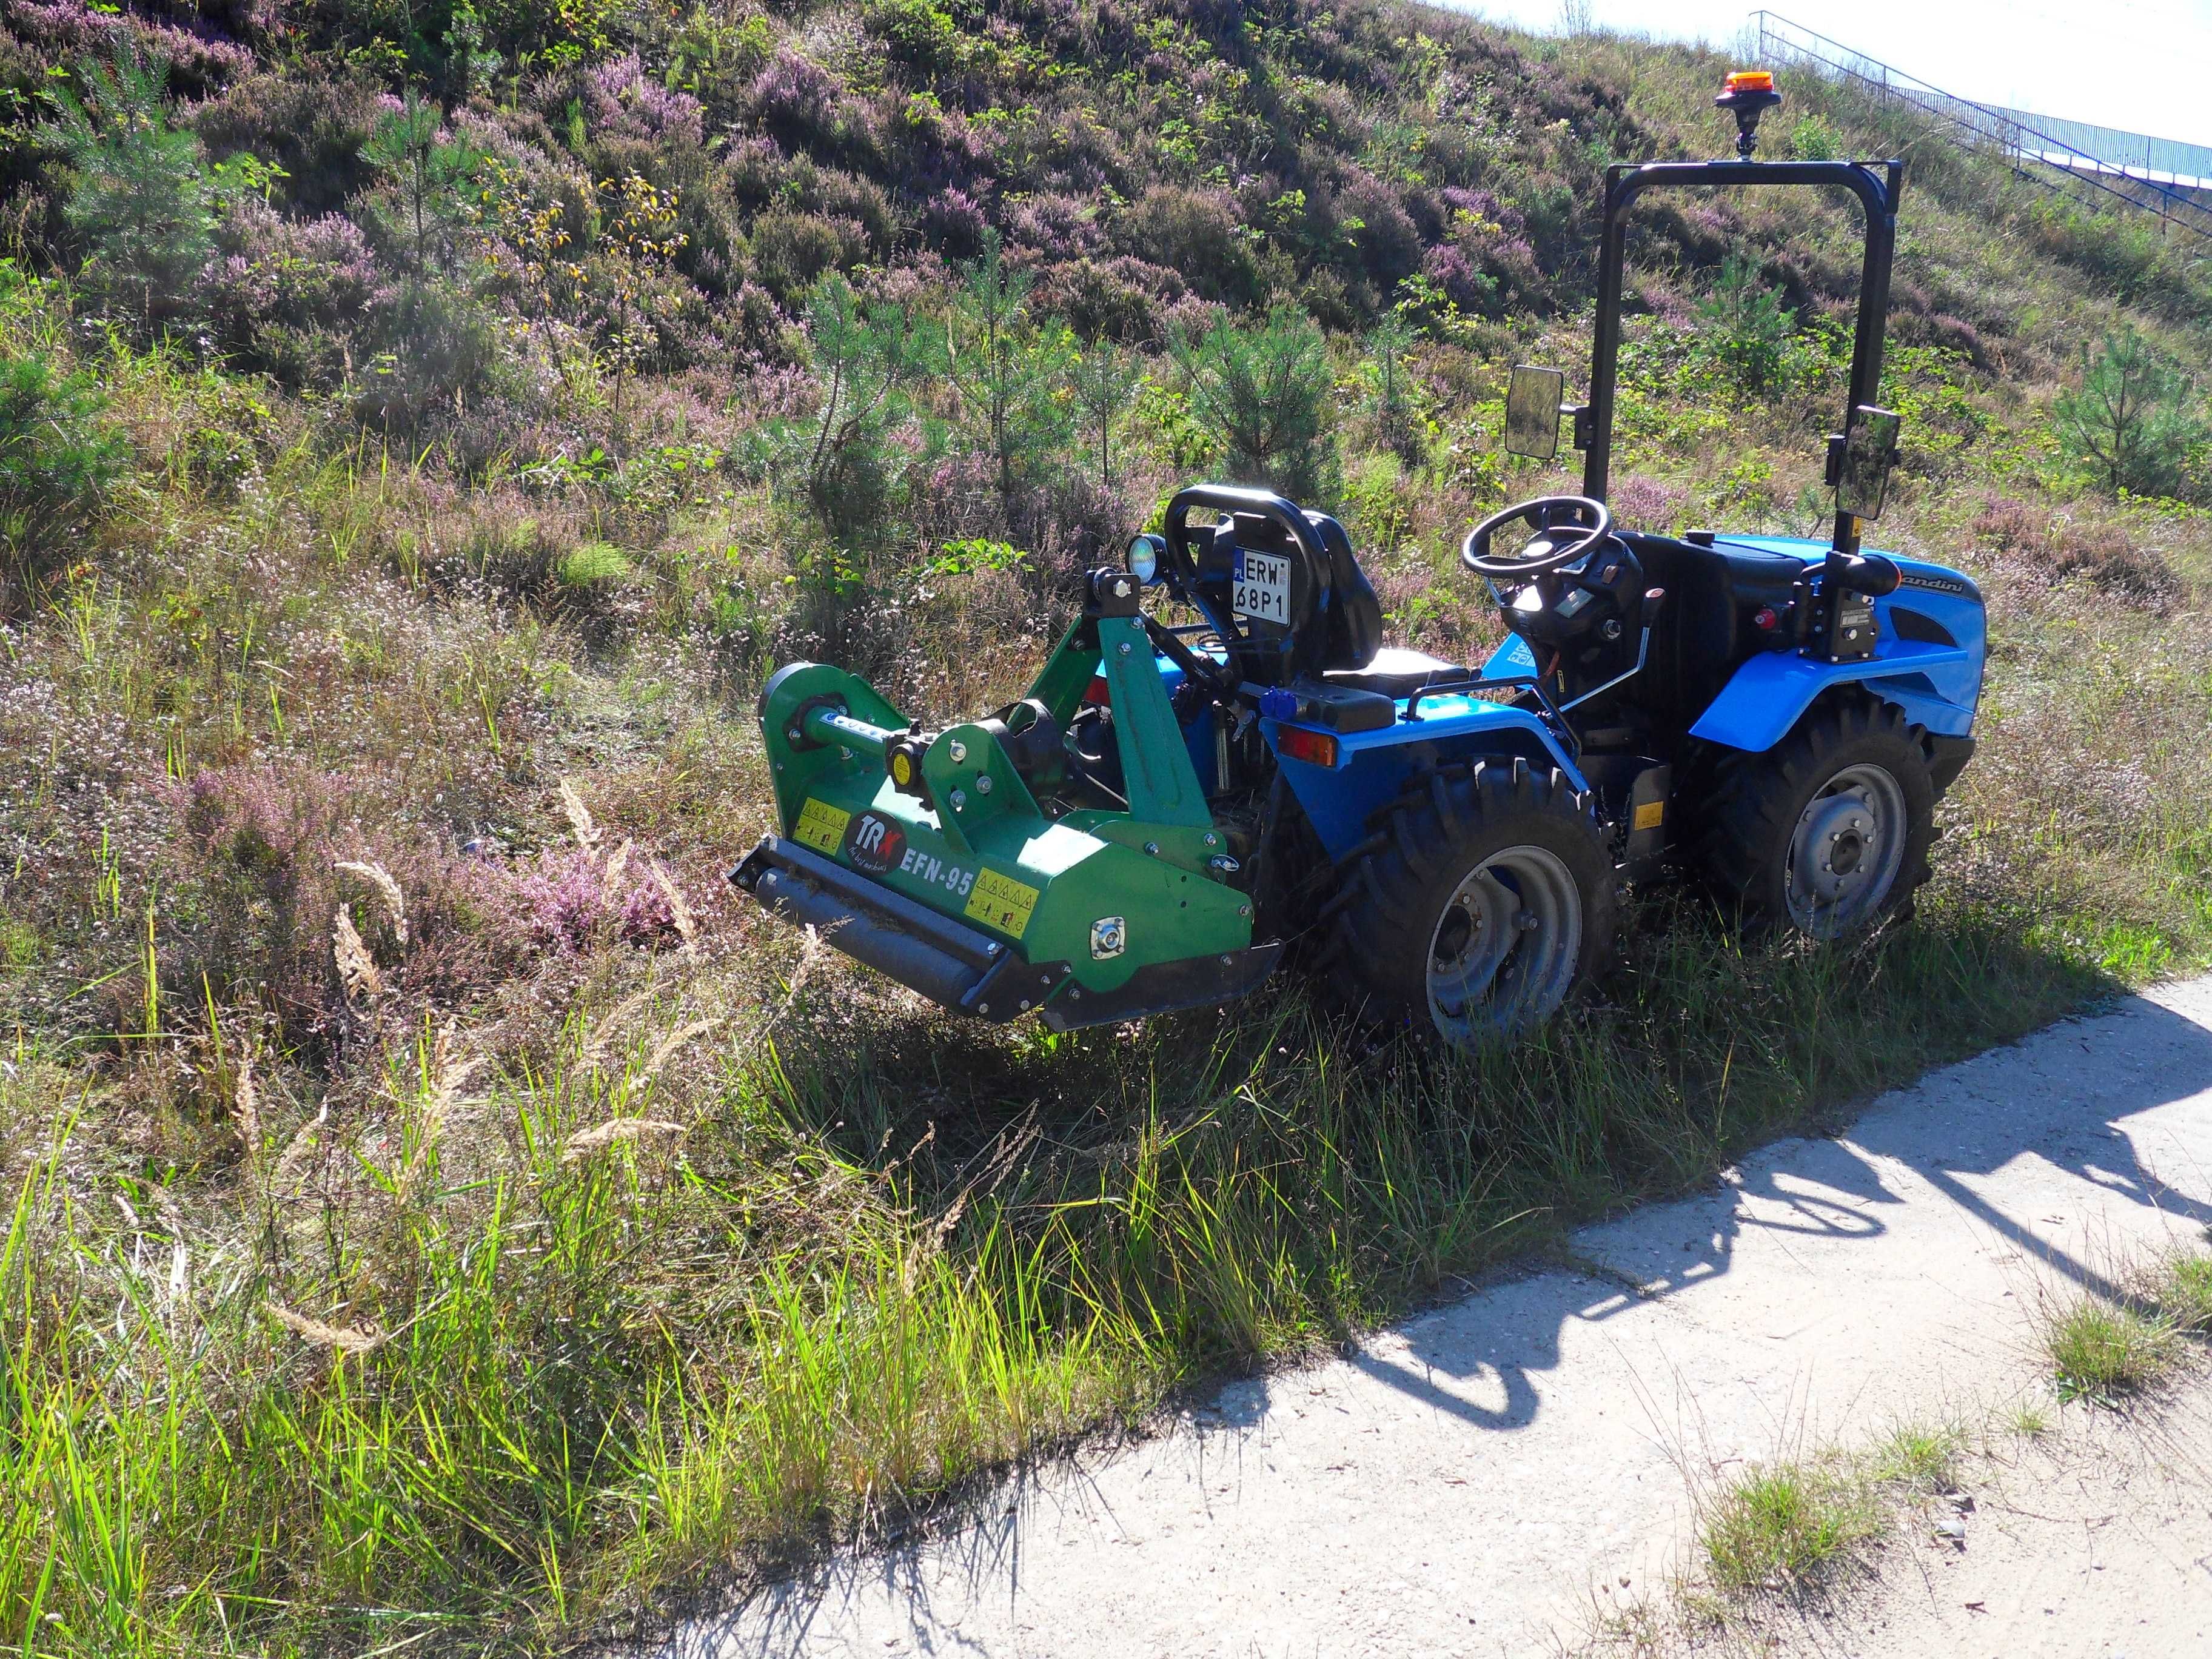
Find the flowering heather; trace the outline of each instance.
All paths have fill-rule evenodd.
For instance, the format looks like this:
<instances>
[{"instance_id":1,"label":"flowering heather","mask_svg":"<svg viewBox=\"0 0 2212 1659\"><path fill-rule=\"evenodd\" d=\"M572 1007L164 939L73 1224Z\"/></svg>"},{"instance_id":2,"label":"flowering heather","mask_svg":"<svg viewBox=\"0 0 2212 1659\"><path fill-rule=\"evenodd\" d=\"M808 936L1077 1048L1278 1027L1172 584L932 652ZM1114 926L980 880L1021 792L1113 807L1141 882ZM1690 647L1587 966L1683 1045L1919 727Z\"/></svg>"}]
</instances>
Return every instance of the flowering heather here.
<instances>
[{"instance_id":1,"label":"flowering heather","mask_svg":"<svg viewBox=\"0 0 2212 1659\"><path fill-rule=\"evenodd\" d=\"M618 869L616 858L581 848L567 853L541 853L534 867L515 879L515 899L529 928L545 946L572 957L585 954L611 938L639 948L676 944L679 938L670 900L642 857L626 860Z\"/></svg>"},{"instance_id":2,"label":"flowering heather","mask_svg":"<svg viewBox=\"0 0 2212 1659\"><path fill-rule=\"evenodd\" d=\"M1423 273L1437 284L1453 303L1472 314L1483 311L1494 297L1497 286L1464 248L1450 242L1431 246L1423 260Z\"/></svg>"},{"instance_id":3,"label":"flowering heather","mask_svg":"<svg viewBox=\"0 0 2212 1659\"><path fill-rule=\"evenodd\" d=\"M841 89L833 75L812 60L787 50L781 51L756 80L751 91L758 120L771 136L792 144L803 145L829 137L832 121L839 107Z\"/></svg>"},{"instance_id":4,"label":"flowering heather","mask_svg":"<svg viewBox=\"0 0 2212 1659\"><path fill-rule=\"evenodd\" d=\"M204 94L252 71L255 60L252 49L222 35L208 21L194 19L183 24L131 15L81 0L9 0L5 20L11 33L52 59L64 60L108 56L119 39L133 40L146 57L167 62L174 84L182 91Z\"/></svg>"},{"instance_id":5,"label":"flowering heather","mask_svg":"<svg viewBox=\"0 0 2212 1659\"><path fill-rule=\"evenodd\" d=\"M237 347L248 348L258 331L271 325L325 327L343 330L359 326L391 297L391 276L379 266L363 233L351 219L336 214L307 220L283 219L255 199L235 205L221 234L222 248L201 276L201 302L216 327Z\"/></svg>"},{"instance_id":6,"label":"flowering heather","mask_svg":"<svg viewBox=\"0 0 2212 1659\"><path fill-rule=\"evenodd\" d=\"M1096 204L1067 194L1050 193L1025 198L1009 206L1006 216L1010 241L1029 246L1052 262L1072 260L1102 246L1103 240Z\"/></svg>"},{"instance_id":7,"label":"flowering heather","mask_svg":"<svg viewBox=\"0 0 2212 1659\"><path fill-rule=\"evenodd\" d=\"M671 89L647 74L637 55L631 53L593 65L584 79L587 120L594 134L698 145L703 143L702 107L697 100L683 92Z\"/></svg>"},{"instance_id":8,"label":"flowering heather","mask_svg":"<svg viewBox=\"0 0 2212 1659\"><path fill-rule=\"evenodd\" d=\"M949 252L959 256L973 255L980 250L988 221L981 205L963 191L949 187L931 201L924 210L923 220L934 239Z\"/></svg>"}]
</instances>

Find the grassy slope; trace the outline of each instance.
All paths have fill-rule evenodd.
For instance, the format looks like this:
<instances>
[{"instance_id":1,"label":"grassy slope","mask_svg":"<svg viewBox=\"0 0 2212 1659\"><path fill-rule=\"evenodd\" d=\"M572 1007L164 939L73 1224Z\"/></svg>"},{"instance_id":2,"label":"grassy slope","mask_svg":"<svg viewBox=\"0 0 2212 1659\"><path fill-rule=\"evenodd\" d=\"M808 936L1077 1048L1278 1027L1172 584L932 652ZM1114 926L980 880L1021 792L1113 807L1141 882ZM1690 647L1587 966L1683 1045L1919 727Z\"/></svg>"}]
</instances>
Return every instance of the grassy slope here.
<instances>
[{"instance_id":1,"label":"grassy slope","mask_svg":"<svg viewBox=\"0 0 2212 1659\"><path fill-rule=\"evenodd\" d=\"M1177 1381L1333 1342L1583 1215L1697 1179L1746 1146L2136 977L2203 962L2212 931L2203 732L2212 725L2212 529L2184 509L2096 503L2055 464L2042 408L2075 342L2115 313L2115 282L2002 185L1907 136L1917 166L1904 276L1977 337L1990 373L1918 359L1919 459L1881 540L1966 563L1988 586L1997 640L1980 758L1959 787L1919 923L1847 955L1743 947L1682 895L1640 902L1626 970L1591 1005L1514 1052L1455 1061L1347 1043L1279 988L1258 1006L1072 1040L954 1027L729 904L718 872L764 823L766 793L744 715L759 663L694 623L692 562L734 544L773 609L789 517L752 486L647 514L629 501L471 483L358 437L343 411L72 330L58 294L17 295L9 338L83 356L111 386L143 460L86 565L8 633L6 826L24 851L6 901L15 1043L0 1084L0 1139L19 1197L0 1256L6 1384L0 1417L0 1639L72 1653L550 1645L714 1571L895 1516L985 1466L1143 1407ZM1419 358L1437 441L1413 470L1346 429L1347 507L1403 630L1463 641L1490 627L1443 560L1467 507L1542 481L1454 471L1486 449L1498 370L1528 342L1572 364L1581 337L1571 309L1510 314ZM1623 473L1656 517L1800 531L1820 418L1802 398L1743 399L1657 341L1644 356ZM894 566L880 582L922 583L898 678L945 711L1019 678L1048 601L995 572L926 580ZM1710 59L1603 41L1566 46L1559 73L1619 88L1656 144L1709 148ZM622 544L633 574L538 604L511 568L592 537ZM1753 204L1736 229L1811 266L1839 243L1826 209ZM383 985L338 982L328 920L346 902ZM1655 246L1654 294L1694 289L1694 225ZM375 890L330 860L371 859L397 875L411 932L403 945ZM1888 148L1871 114L1807 89L1852 143ZM2136 314L2184 353L2200 347L2148 282ZM1140 484L1173 476L1139 426ZM580 827L555 792L566 776L598 824Z\"/></svg>"}]
</instances>

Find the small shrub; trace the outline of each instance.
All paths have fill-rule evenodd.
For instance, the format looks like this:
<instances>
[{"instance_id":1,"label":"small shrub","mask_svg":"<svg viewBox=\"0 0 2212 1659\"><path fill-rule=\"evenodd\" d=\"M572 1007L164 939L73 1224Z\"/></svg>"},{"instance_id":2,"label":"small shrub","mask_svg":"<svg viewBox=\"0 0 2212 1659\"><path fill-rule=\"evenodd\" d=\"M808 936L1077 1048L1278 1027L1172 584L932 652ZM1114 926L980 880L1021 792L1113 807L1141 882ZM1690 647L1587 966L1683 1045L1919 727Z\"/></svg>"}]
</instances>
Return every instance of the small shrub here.
<instances>
[{"instance_id":1,"label":"small shrub","mask_svg":"<svg viewBox=\"0 0 2212 1659\"><path fill-rule=\"evenodd\" d=\"M501 360L498 325L482 305L460 286L440 281L408 282L380 320L380 349L356 383L356 410L363 417L398 430L421 426L434 414L459 410L484 385Z\"/></svg>"},{"instance_id":2,"label":"small shrub","mask_svg":"<svg viewBox=\"0 0 2212 1659\"><path fill-rule=\"evenodd\" d=\"M610 935L639 949L678 944L681 939L663 872L658 879L642 860L620 871L590 853L579 850L562 854L541 854L536 868L518 880L515 892L525 923L542 945L567 956L585 953Z\"/></svg>"},{"instance_id":3,"label":"small shrub","mask_svg":"<svg viewBox=\"0 0 2212 1659\"><path fill-rule=\"evenodd\" d=\"M1837 160L1842 153L1842 141L1833 126L1818 115L1806 115L1796 123L1790 135L1790 149L1798 160L1822 161Z\"/></svg>"},{"instance_id":4,"label":"small shrub","mask_svg":"<svg viewBox=\"0 0 2212 1659\"><path fill-rule=\"evenodd\" d=\"M2045 1342L2062 1398L2106 1402L2154 1382L2170 1366L2174 1354L2171 1327L2124 1307L2116 1306L2085 1297L2053 1316Z\"/></svg>"},{"instance_id":5,"label":"small shrub","mask_svg":"<svg viewBox=\"0 0 2212 1659\"><path fill-rule=\"evenodd\" d=\"M1121 216L1115 226L1115 237L1121 251L1144 261L1171 269L1201 298L1233 306L1249 305L1261 295L1260 276L1237 203L1224 192L1157 186Z\"/></svg>"},{"instance_id":6,"label":"small shrub","mask_svg":"<svg viewBox=\"0 0 2212 1659\"><path fill-rule=\"evenodd\" d=\"M960 27L950 14L927 0L872 0L862 13L868 30L882 40L893 58L927 74L957 68L965 54L966 42Z\"/></svg>"},{"instance_id":7,"label":"small shrub","mask_svg":"<svg viewBox=\"0 0 2212 1659\"><path fill-rule=\"evenodd\" d=\"M755 222L750 236L753 273L769 292L786 301L805 293L822 276L859 257L866 244L823 216L778 211L763 215Z\"/></svg>"},{"instance_id":8,"label":"small shrub","mask_svg":"<svg viewBox=\"0 0 2212 1659\"><path fill-rule=\"evenodd\" d=\"M578 546L563 559L559 570L562 581L572 587L588 587L601 584L612 585L626 580L633 574L631 562L619 548L604 542L589 542Z\"/></svg>"},{"instance_id":9,"label":"small shrub","mask_svg":"<svg viewBox=\"0 0 2212 1659\"><path fill-rule=\"evenodd\" d=\"M2136 330L2128 326L2106 337L2096 356L2085 361L2081 384L2061 392L2052 405L2052 418L2062 442L2075 459L2091 469L2108 491L2165 497L2181 495L2194 465L2212 434L2212 426L2192 405L2193 392L2179 370Z\"/></svg>"},{"instance_id":10,"label":"small shrub","mask_svg":"<svg viewBox=\"0 0 2212 1659\"><path fill-rule=\"evenodd\" d=\"M2069 525L2053 538L2045 566L2048 579L2056 581L2079 575L2101 590L2151 611L2162 611L2183 597L2186 587L2179 574L2156 550L2139 546L2125 527L2118 526L2080 526Z\"/></svg>"},{"instance_id":11,"label":"small shrub","mask_svg":"<svg viewBox=\"0 0 2212 1659\"><path fill-rule=\"evenodd\" d=\"M9 613L74 549L128 461L128 445L106 416L107 398L87 371L64 371L46 355L0 356L0 616Z\"/></svg>"},{"instance_id":12,"label":"small shrub","mask_svg":"<svg viewBox=\"0 0 2212 1659\"><path fill-rule=\"evenodd\" d=\"M1178 338L1174 353L1187 378L1192 410L1218 435L1224 467L1236 483L1267 485L1299 501L1323 504L1334 499L1337 483L1334 441L1327 421L1333 392L1323 335L1304 312L1278 307L1261 328L1245 328L1224 320L1194 345Z\"/></svg>"}]
</instances>

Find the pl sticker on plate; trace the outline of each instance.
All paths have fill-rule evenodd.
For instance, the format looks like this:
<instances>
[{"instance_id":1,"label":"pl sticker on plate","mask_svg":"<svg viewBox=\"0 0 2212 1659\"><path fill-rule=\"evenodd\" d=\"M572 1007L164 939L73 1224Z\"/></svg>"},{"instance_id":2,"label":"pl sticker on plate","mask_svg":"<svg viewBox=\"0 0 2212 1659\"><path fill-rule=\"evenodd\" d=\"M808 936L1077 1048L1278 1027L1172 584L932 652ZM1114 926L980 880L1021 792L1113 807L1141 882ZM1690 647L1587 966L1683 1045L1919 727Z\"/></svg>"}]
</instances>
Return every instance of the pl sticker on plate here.
<instances>
[{"instance_id":1,"label":"pl sticker on plate","mask_svg":"<svg viewBox=\"0 0 2212 1659\"><path fill-rule=\"evenodd\" d=\"M977 874L963 914L1018 939L1023 937L1039 895L1038 889L986 870Z\"/></svg>"},{"instance_id":2,"label":"pl sticker on plate","mask_svg":"<svg viewBox=\"0 0 2212 1659\"><path fill-rule=\"evenodd\" d=\"M798 821L793 828L793 838L820 853L835 855L841 847L851 815L847 811L811 798L805 799Z\"/></svg>"},{"instance_id":3,"label":"pl sticker on plate","mask_svg":"<svg viewBox=\"0 0 2212 1659\"><path fill-rule=\"evenodd\" d=\"M1236 550L1231 608L1237 615L1288 626L1291 568L1288 558L1239 549Z\"/></svg>"}]
</instances>

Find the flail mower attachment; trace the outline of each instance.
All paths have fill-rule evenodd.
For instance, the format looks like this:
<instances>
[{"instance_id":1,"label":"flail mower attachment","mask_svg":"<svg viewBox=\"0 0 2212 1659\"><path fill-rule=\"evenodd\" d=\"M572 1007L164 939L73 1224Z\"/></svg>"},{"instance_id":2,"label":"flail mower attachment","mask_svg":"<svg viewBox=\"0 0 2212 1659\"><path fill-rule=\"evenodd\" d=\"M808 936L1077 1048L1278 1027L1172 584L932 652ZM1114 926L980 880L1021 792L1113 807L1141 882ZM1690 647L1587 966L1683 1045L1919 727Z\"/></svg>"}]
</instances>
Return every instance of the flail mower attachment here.
<instances>
[{"instance_id":1,"label":"flail mower attachment","mask_svg":"<svg viewBox=\"0 0 2212 1659\"><path fill-rule=\"evenodd\" d=\"M1283 949L1279 940L1255 943L1253 901L1231 881L1241 867L1212 817L1139 600L1142 584L1127 571L1096 570L1087 580L1087 604L1023 701L984 719L927 732L857 676L830 665L797 662L778 671L763 688L759 708L785 834L766 836L731 877L779 917L818 929L830 944L949 1009L1002 1024L1035 1011L1059 1031L1218 1003L1242 995L1269 974ZM1118 735L1119 789L1069 775L1084 763L1065 736L1101 678ZM1064 806L1071 784L1094 799L1118 794L1127 807Z\"/></svg>"}]
</instances>

